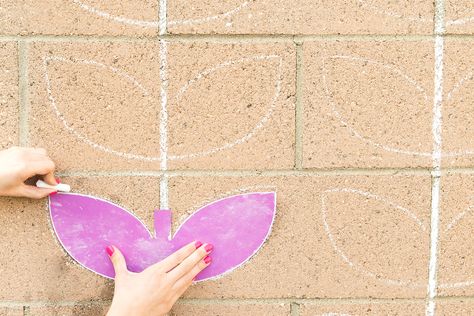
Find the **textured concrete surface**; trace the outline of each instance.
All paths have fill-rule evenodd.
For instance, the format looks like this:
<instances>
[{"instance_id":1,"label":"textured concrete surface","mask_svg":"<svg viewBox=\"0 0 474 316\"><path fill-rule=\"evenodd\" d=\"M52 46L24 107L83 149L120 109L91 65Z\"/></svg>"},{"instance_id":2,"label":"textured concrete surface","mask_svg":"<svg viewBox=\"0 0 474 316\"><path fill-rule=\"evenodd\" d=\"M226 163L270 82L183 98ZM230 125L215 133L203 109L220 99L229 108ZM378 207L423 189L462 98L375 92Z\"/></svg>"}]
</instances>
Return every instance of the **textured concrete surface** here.
<instances>
[{"instance_id":1,"label":"textured concrete surface","mask_svg":"<svg viewBox=\"0 0 474 316\"><path fill-rule=\"evenodd\" d=\"M470 1L439 0L393 1L355 0L313 1L177 0L147 1L45 0L8 0L0 2L0 149L15 145L45 147L53 158L63 181L72 185L75 192L97 196L114 202L133 212L152 230L154 208L172 209L174 230L200 206L231 194L276 190L278 210L272 233L258 253L245 264L222 278L193 285L170 313L176 315L473 315L474 282L473 221L474 198L473 55L474 8ZM46 201L0 198L0 315L104 315L112 297L113 283L83 268L62 249L51 227Z\"/></svg>"},{"instance_id":2,"label":"textured concrete surface","mask_svg":"<svg viewBox=\"0 0 474 316\"><path fill-rule=\"evenodd\" d=\"M2 65L0 72L0 133L2 137L0 141L0 148L3 149L13 145L19 145L19 112L20 110L18 105L19 95L19 84L18 80L19 74L17 48L16 42L8 42L6 43L0 43L0 62Z\"/></svg>"}]
</instances>

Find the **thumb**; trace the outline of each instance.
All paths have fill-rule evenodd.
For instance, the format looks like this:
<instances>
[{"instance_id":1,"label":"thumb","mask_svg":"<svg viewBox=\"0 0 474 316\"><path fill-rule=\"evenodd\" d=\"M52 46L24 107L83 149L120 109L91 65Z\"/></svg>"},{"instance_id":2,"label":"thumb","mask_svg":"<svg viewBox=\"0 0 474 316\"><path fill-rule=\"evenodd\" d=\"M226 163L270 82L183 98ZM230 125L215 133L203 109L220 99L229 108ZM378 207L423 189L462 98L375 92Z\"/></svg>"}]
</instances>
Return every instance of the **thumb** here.
<instances>
[{"instance_id":1,"label":"thumb","mask_svg":"<svg viewBox=\"0 0 474 316\"><path fill-rule=\"evenodd\" d=\"M123 255L120 251L119 249L114 246L109 246L105 249L108 254L111 260L114 267L115 273L115 277L116 277L128 271L127 268L125 259Z\"/></svg>"}]
</instances>

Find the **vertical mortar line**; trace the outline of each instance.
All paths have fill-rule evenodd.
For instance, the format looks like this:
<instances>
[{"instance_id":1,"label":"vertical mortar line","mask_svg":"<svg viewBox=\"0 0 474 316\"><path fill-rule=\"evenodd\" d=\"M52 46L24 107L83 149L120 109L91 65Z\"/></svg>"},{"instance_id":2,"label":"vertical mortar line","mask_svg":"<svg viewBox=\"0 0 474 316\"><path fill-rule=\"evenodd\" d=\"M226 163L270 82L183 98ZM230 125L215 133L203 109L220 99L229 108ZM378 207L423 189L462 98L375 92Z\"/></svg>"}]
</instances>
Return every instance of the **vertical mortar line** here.
<instances>
[{"instance_id":1,"label":"vertical mortar line","mask_svg":"<svg viewBox=\"0 0 474 316\"><path fill-rule=\"evenodd\" d=\"M28 306L23 306L23 316L29 316L30 314L30 307Z\"/></svg>"},{"instance_id":2,"label":"vertical mortar line","mask_svg":"<svg viewBox=\"0 0 474 316\"><path fill-rule=\"evenodd\" d=\"M300 306L301 305L295 302L292 302L290 305L290 316L299 316L300 314L300 310L299 312Z\"/></svg>"},{"instance_id":3,"label":"vertical mortar line","mask_svg":"<svg viewBox=\"0 0 474 316\"><path fill-rule=\"evenodd\" d=\"M437 295L437 277L439 244L439 225L440 207L441 175L442 141L442 114L443 92L443 70L444 48L444 34L445 30L444 15L444 0L435 0L435 45L434 49L435 59L434 94L433 103L433 120L432 124L433 144L432 162L433 164L432 175L431 202L430 247L428 290L428 296L425 314L429 316L435 315L436 307L435 299Z\"/></svg>"},{"instance_id":4,"label":"vertical mortar line","mask_svg":"<svg viewBox=\"0 0 474 316\"><path fill-rule=\"evenodd\" d=\"M24 41L18 41L18 63L19 71L18 75L19 93L19 137L18 141L20 146L25 147L29 145L29 127L28 123L29 111L29 105L28 72L28 43Z\"/></svg>"},{"instance_id":5,"label":"vertical mortar line","mask_svg":"<svg viewBox=\"0 0 474 316\"><path fill-rule=\"evenodd\" d=\"M303 89L303 42L296 42L296 89L295 112L295 169L300 170L302 169L303 163L303 107L302 103Z\"/></svg>"},{"instance_id":6,"label":"vertical mortar line","mask_svg":"<svg viewBox=\"0 0 474 316\"><path fill-rule=\"evenodd\" d=\"M169 199L168 195L169 193L168 176L166 172L168 169L168 115L167 106L168 98L167 94L168 82L167 46L167 42L163 39L159 39L160 49L159 56L160 54L160 78L161 82L160 91L161 102L160 115L160 168L164 173L160 180L160 209L169 209ZM165 35L167 31L167 0L159 0L159 35Z\"/></svg>"}]
</instances>

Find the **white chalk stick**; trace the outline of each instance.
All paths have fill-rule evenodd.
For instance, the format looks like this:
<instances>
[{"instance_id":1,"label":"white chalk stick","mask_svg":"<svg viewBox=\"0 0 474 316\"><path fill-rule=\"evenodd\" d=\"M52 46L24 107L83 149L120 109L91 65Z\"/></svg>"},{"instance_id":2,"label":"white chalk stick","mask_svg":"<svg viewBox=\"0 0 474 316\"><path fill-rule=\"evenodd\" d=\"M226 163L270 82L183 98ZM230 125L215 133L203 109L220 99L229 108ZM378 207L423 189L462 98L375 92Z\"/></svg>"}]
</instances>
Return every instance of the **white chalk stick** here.
<instances>
[{"instance_id":1,"label":"white chalk stick","mask_svg":"<svg viewBox=\"0 0 474 316\"><path fill-rule=\"evenodd\" d=\"M54 189L61 192L69 192L71 191L71 187L69 185L61 183L55 186L50 185L41 180L39 180L36 182L36 186L40 188L53 189Z\"/></svg>"}]
</instances>

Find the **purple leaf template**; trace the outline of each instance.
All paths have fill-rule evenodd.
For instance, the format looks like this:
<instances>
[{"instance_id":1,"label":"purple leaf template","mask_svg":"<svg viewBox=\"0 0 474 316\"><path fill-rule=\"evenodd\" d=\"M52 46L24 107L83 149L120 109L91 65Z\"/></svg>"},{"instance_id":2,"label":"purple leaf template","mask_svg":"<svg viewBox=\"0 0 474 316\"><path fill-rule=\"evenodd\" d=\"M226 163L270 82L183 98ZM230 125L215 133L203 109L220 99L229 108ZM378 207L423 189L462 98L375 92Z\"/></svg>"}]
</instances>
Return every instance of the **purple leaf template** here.
<instances>
[{"instance_id":1,"label":"purple leaf template","mask_svg":"<svg viewBox=\"0 0 474 316\"><path fill-rule=\"evenodd\" d=\"M53 228L59 240L67 252L84 267L105 277L114 278L115 272L105 250L108 245L117 246L124 254L130 271L139 272L153 264L160 261L188 243L197 240L215 245L212 255L213 263L198 275L196 280L204 280L216 277L229 272L246 262L260 249L270 233L276 212L276 192L256 192L231 196L213 202L202 207L186 219L171 239L171 210L157 210L154 214L154 237L140 220L127 210L111 202L85 195L60 193L50 197L49 205Z\"/></svg>"}]
</instances>

